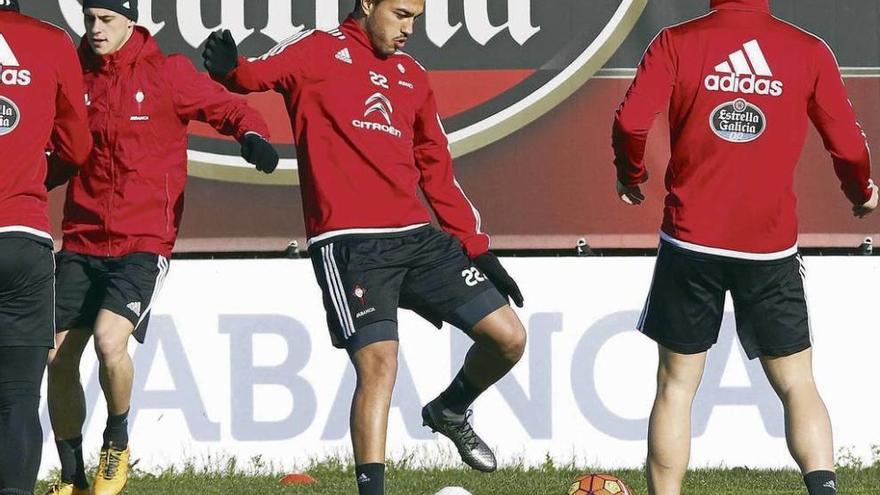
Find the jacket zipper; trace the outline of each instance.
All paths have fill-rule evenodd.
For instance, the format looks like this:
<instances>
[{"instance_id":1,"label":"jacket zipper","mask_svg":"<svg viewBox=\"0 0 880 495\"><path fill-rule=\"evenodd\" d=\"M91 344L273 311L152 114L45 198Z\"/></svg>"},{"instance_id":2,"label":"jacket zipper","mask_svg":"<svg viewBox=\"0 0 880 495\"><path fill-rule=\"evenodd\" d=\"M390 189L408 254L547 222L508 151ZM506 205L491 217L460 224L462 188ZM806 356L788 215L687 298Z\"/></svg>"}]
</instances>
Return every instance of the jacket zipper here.
<instances>
[{"instance_id":1,"label":"jacket zipper","mask_svg":"<svg viewBox=\"0 0 880 495\"><path fill-rule=\"evenodd\" d=\"M108 127L107 125L108 133L112 133L110 153L111 193L107 202L107 209L105 225L105 229L107 236L107 256L111 258L112 254L111 222L112 224L112 206L116 191L116 149L118 142L118 131L113 124L113 104L114 100L118 95L118 84L119 80L118 73L115 66L112 67L111 92L108 99Z\"/></svg>"},{"instance_id":2,"label":"jacket zipper","mask_svg":"<svg viewBox=\"0 0 880 495\"><path fill-rule=\"evenodd\" d=\"M166 233L170 231L171 227L171 213L170 209L171 207L170 202L169 179L167 172L165 175L165 209L166 229Z\"/></svg>"}]
</instances>

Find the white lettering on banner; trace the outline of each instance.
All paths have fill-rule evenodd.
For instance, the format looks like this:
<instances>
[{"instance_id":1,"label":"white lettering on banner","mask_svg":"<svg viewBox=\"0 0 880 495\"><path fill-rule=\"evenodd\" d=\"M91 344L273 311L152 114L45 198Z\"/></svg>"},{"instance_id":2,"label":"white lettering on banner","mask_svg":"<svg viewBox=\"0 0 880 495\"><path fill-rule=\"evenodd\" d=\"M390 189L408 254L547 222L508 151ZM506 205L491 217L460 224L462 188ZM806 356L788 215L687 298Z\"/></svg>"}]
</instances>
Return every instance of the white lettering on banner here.
<instances>
[{"instance_id":1,"label":"white lettering on banner","mask_svg":"<svg viewBox=\"0 0 880 495\"><path fill-rule=\"evenodd\" d=\"M488 0L463 0L466 23L472 38L480 44L484 45L501 32L507 29L515 41L521 45L540 31L541 27L531 26L531 0L508 0L508 14L509 18L507 22L497 26L492 24L488 10Z\"/></svg>"},{"instance_id":2,"label":"white lettering on banner","mask_svg":"<svg viewBox=\"0 0 880 495\"><path fill-rule=\"evenodd\" d=\"M279 465L349 451L348 411L356 381L345 353L331 348L320 298L308 261L266 260L258 261L180 261L165 283L144 345L131 344L136 372L131 426L144 470L185 462L211 452L247 458L257 454ZM530 335L527 352L519 366L479 399L474 415L475 427L497 450L502 463L519 459L538 465L548 455L561 462L586 462L617 466L640 466L644 461L645 434L654 385L656 346L633 330L653 273L653 259L610 258L606 259L509 259L504 262L515 279L530 291L528 312L517 309ZM863 331L858 321L874 294L851 283L870 285L871 279L855 275L880 271L880 259L808 259L817 380L835 423L835 443L869 457L871 443L880 443L880 427L875 420L880 408L880 396L865 394L851 377L880 375L880 362L871 358L880 341L880 335ZM703 382L693 409L694 465L793 466L784 448L782 410L757 361L748 361L737 344L730 304L719 340L709 355ZM440 444L418 419L421 406L445 387L458 370L472 341L452 327L438 333L411 312L401 311L401 362L389 429L389 453L424 451ZM90 416L84 433L88 448L100 442L103 405L92 352L82 371ZM254 277L263 281L274 300L254 296L241 288ZM43 470L57 466L57 456L46 448ZM45 405L41 415L48 426Z\"/></svg>"},{"instance_id":3,"label":"white lettering on banner","mask_svg":"<svg viewBox=\"0 0 880 495\"><path fill-rule=\"evenodd\" d=\"M508 21L499 25L493 24L489 15L488 0L464 0L464 21L451 25L449 19L449 1L427 1L425 17L427 37L437 48L442 48L463 26L474 41L484 45L504 31L509 31L510 35L519 45L523 45L540 31L541 27L532 25L532 0L507 0L508 10ZM198 48L211 32L219 28L229 29L238 43L242 42L257 30L245 27L245 5L250 3L241 0L221 1L221 21L219 25L205 27L202 14L202 2L191 0L175 0L179 30L184 40L193 48ZM267 25L259 30L277 43L300 31L304 30L306 26L293 22L295 0L268 0L269 15ZM328 30L338 26L340 16L339 1L314 0L315 26L318 30ZM58 0L61 12L67 24L80 36L85 33L80 0ZM155 35L166 26L166 22L153 22L153 3L172 0L142 0L139 4L139 23Z\"/></svg>"}]
</instances>

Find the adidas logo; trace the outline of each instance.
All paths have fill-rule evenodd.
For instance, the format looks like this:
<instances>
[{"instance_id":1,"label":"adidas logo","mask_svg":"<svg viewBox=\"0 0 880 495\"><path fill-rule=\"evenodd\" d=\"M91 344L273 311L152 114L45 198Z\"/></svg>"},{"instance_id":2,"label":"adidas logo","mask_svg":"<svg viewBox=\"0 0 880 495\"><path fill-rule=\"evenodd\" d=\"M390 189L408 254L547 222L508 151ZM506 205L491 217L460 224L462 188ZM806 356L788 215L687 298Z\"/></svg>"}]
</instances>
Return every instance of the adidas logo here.
<instances>
[{"instance_id":1,"label":"adidas logo","mask_svg":"<svg viewBox=\"0 0 880 495\"><path fill-rule=\"evenodd\" d=\"M714 67L714 71L728 75L711 74L705 78L704 85L707 90L735 93L781 96L783 92L783 82L772 79L773 73L769 66L757 40L752 40L742 45L742 49L737 50L729 55L727 59Z\"/></svg>"},{"instance_id":2,"label":"adidas logo","mask_svg":"<svg viewBox=\"0 0 880 495\"><path fill-rule=\"evenodd\" d=\"M130 3L130 1L127 1L122 4L122 5L124 8L129 9L131 8Z\"/></svg>"},{"instance_id":3,"label":"adidas logo","mask_svg":"<svg viewBox=\"0 0 880 495\"><path fill-rule=\"evenodd\" d=\"M358 475L357 482L359 484L368 483L372 480L364 473L361 473L359 477Z\"/></svg>"},{"instance_id":4,"label":"adidas logo","mask_svg":"<svg viewBox=\"0 0 880 495\"><path fill-rule=\"evenodd\" d=\"M354 64L349 51L348 48L344 48L336 53L335 58L339 60L348 64Z\"/></svg>"},{"instance_id":5,"label":"adidas logo","mask_svg":"<svg viewBox=\"0 0 880 495\"><path fill-rule=\"evenodd\" d=\"M131 302L125 306L133 312L139 317L140 317L141 309L141 303L139 302Z\"/></svg>"},{"instance_id":6,"label":"adidas logo","mask_svg":"<svg viewBox=\"0 0 880 495\"><path fill-rule=\"evenodd\" d=\"M837 490L836 482L834 480L830 480L828 481L822 485L825 488L829 488L833 490L835 490L835 494Z\"/></svg>"},{"instance_id":7,"label":"adidas logo","mask_svg":"<svg viewBox=\"0 0 880 495\"><path fill-rule=\"evenodd\" d=\"M18 69L20 63L6 39L4 35L0 33L0 84L4 85L13 86L17 85L26 86L30 84L32 79L30 71Z\"/></svg>"}]
</instances>

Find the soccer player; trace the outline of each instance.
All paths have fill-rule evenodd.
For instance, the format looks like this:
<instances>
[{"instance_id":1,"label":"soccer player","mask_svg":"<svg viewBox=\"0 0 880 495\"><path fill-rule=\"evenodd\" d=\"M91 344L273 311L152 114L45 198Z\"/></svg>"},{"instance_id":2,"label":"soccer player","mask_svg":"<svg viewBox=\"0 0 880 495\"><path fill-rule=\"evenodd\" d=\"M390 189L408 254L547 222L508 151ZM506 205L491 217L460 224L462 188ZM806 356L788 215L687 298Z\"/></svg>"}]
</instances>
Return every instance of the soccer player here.
<instances>
[{"instance_id":1,"label":"soccer player","mask_svg":"<svg viewBox=\"0 0 880 495\"><path fill-rule=\"evenodd\" d=\"M798 252L794 171L804 143L808 119L813 122L830 154L844 193L859 218L878 208L878 189L870 180L870 158L865 138L855 118L834 55L822 39L771 16L768 0L711 0L711 14L661 31L650 45L614 121L613 136L619 195L623 202L638 206L645 198L639 186L648 179L644 159L647 134L656 115L668 105L672 155L666 172L667 197L653 284L638 326L640 330L659 344L658 388L649 424L647 470L650 494L678 495L689 459L691 405L702 377L707 350L716 342L722 318L726 290L732 292L739 338L748 358L759 358L784 407L789 451L802 470L810 495L829 495L837 493L829 415L813 381L810 331L804 289L805 268Z\"/></svg>"},{"instance_id":2,"label":"soccer player","mask_svg":"<svg viewBox=\"0 0 880 495\"><path fill-rule=\"evenodd\" d=\"M89 494L82 452L82 430L86 409L79 371L81 356L92 334L99 363L99 377L109 411L92 494L109 495L120 493L127 481L130 456L127 419L131 401L133 366L127 348L130 336L143 343L152 305L165 277L183 213L183 193L187 175L187 125L190 120L205 121L221 133L233 136L242 143L242 156L263 172L273 172L279 158L265 138L269 130L258 113L179 55L165 56L147 30L136 25L138 13L136 0L84 0L83 7L86 34L80 47L80 60L85 80L89 122L96 143L87 166L69 181L63 223L63 250L57 254L56 350L49 357L49 409L61 463L61 479L50 494Z\"/></svg>"},{"instance_id":3,"label":"soccer player","mask_svg":"<svg viewBox=\"0 0 880 495\"><path fill-rule=\"evenodd\" d=\"M448 388L421 410L425 425L452 439L466 464L487 472L496 469L495 455L471 428L469 407L479 395L508 372L522 356L526 338L524 328L507 301L507 296L522 306L521 291L489 249L489 237L482 232L479 214L460 188L453 174L452 160L425 69L402 50L413 32L414 21L424 10L426 0L359 0L352 15L338 28L328 32L306 31L293 35L261 57L249 60L238 56L236 44L228 31L213 33L204 51L206 68L229 88L240 93L275 90L285 97L297 148L310 255L323 296L333 346L347 350L358 377L351 410L351 431L358 485L361 495L384 494L385 446L388 415L397 366L398 340L397 307L411 308L437 325L446 320L475 340L461 370ZM430 214L418 197L420 188L444 230L430 226Z\"/></svg>"},{"instance_id":4,"label":"soccer player","mask_svg":"<svg viewBox=\"0 0 880 495\"><path fill-rule=\"evenodd\" d=\"M39 418L40 388L49 350L54 344L53 297L53 243L48 216L47 192L43 183L47 173L46 144L55 155L75 165L83 165L92 146L83 99L83 82L74 47L67 33L51 25L21 14L18 0L0 1L0 147L4 151L3 172L0 176L0 325L0 495L33 494L42 454L42 431Z\"/></svg>"}]
</instances>

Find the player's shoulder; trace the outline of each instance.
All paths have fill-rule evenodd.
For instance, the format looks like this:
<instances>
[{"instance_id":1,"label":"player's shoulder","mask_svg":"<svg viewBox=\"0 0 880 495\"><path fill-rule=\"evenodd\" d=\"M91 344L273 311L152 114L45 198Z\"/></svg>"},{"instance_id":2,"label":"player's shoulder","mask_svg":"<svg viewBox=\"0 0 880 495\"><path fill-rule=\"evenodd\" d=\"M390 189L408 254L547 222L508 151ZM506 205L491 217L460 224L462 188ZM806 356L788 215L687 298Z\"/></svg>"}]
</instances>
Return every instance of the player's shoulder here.
<instances>
[{"instance_id":1,"label":"player's shoulder","mask_svg":"<svg viewBox=\"0 0 880 495\"><path fill-rule=\"evenodd\" d=\"M833 52L827 42L818 35L785 20L773 16L775 35L797 44L803 49L811 51L814 53L819 52Z\"/></svg>"},{"instance_id":2,"label":"player's shoulder","mask_svg":"<svg viewBox=\"0 0 880 495\"><path fill-rule=\"evenodd\" d=\"M26 32L30 35L38 36L41 41L47 41L56 43L73 44L73 41L69 33L61 27L51 22L26 15L21 14L15 21L14 25L17 30Z\"/></svg>"}]
</instances>

